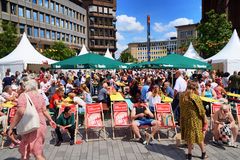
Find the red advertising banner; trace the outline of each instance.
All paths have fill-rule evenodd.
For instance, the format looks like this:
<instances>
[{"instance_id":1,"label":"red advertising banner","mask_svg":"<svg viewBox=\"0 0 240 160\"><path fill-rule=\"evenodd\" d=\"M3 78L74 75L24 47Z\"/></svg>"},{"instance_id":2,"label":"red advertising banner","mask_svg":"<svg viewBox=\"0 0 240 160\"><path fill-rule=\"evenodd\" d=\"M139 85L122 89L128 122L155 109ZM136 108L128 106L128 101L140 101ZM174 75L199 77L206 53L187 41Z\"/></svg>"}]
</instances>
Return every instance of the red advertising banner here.
<instances>
[{"instance_id":1,"label":"red advertising banner","mask_svg":"<svg viewBox=\"0 0 240 160\"><path fill-rule=\"evenodd\" d=\"M115 126L125 126L129 124L128 112L114 112L114 122Z\"/></svg>"},{"instance_id":2,"label":"red advertising banner","mask_svg":"<svg viewBox=\"0 0 240 160\"><path fill-rule=\"evenodd\" d=\"M213 114L221 108L222 104L212 104L212 114Z\"/></svg>"},{"instance_id":3,"label":"red advertising banner","mask_svg":"<svg viewBox=\"0 0 240 160\"><path fill-rule=\"evenodd\" d=\"M126 102L117 102L113 104L113 111L116 112L123 112L128 110L128 106Z\"/></svg>"},{"instance_id":4,"label":"red advertising banner","mask_svg":"<svg viewBox=\"0 0 240 160\"><path fill-rule=\"evenodd\" d=\"M88 114L96 113L100 113L102 110L101 104L87 104L86 106L86 110Z\"/></svg>"},{"instance_id":5,"label":"red advertising banner","mask_svg":"<svg viewBox=\"0 0 240 160\"><path fill-rule=\"evenodd\" d=\"M166 104L162 103L163 104L157 104L156 107L156 111L162 113L171 113L171 105L170 104Z\"/></svg>"},{"instance_id":6,"label":"red advertising banner","mask_svg":"<svg viewBox=\"0 0 240 160\"><path fill-rule=\"evenodd\" d=\"M87 127L102 127L103 125L102 119L101 118L101 114L99 113L91 113L93 114L89 114L87 117L87 122L88 120L87 125Z\"/></svg>"},{"instance_id":7,"label":"red advertising banner","mask_svg":"<svg viewBox=\"0 0 240 160\"><path fill-rule=\"evenodd\" d=\"M15 116L17 109L18 108L15 107L11 108L9 113L9 117L12 118Z\"/></svg>"}]
</instances>

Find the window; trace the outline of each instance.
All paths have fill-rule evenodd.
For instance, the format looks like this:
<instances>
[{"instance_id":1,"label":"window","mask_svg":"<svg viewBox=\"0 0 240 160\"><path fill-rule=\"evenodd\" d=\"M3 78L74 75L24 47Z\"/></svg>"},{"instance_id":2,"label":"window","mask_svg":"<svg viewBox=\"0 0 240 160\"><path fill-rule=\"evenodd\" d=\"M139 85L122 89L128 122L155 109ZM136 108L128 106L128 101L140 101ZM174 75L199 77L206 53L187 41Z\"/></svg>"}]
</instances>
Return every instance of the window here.
<instances>
[{"instance_id":1,"label":"window","mask_svg":"<svg viewBox=\"0 0 240 160\"><path fill-rule=\"evenodd\" d=\"M34 4L37 4L37 0L32 0L33 5Z\"/></svg>"},{"instance_id":2,"label":"window","mask_svg":"<svg viewBox=\"0 0 240 160\"><path fill-rule=\"evenodd\" d=\"M19 24L19 28L20 34L23 34L25 31L25 25L23 24Z\"/></svg>"},{"instance_id":3,"label":"window","mask_svg":"<svg viewBox=\"0 0 240 160\"><path fill-rule=\"evenodd\" d=\"M56 18L56 26L60 27L60 19L58 18Z\"/></svg>"},{"instance_id":4,"label":"window","mask_svg":"<svg viewBox=\"0 0 240 160\"><path fill-rule=\"evenodd\" d=\"M60 23L60 27L64 28L64 22L61 18Z\"/></svg>"},{"instance_id":5,"label":"window","mask_svg":"<svg viewBox=\"0 0 240 160\"><path fill-rule=\"evenodd\" d=\"M62 33L62 37L61 40L64 41L65 41L65 35L66 34Z\"/></svg>"},{"instance_id":6,"label":"window","mask_svg":"<svg viewBox=\"0 0 240 160\"><path fill-rule=\"evenodd\" d=\"M70 22L70 30L72 30L73 29L72 24L72 22Z\"/></svg>"},{"instance_id":7,"label":"window","mask_svg":"<svg viewBox=\"0 0 240 160\"><path fill-rule=\"evenodd\" d=\"M44 22L44 15L45 14L41 13L40 12L39 17L40 22Z\"/></svg>"},{"instance_id":8,"label":"window","mask_svg":"<svg viewBox=\"0 0 240 160\"><path fill-rule=\"evenodd\" d=\"M39 32L37 27L34 27L34 37L39 37L39 33L37 32Z\"/></svg>"},{"instance_id":9,"label":"window","mask_svg":"<svg viewBox=\"0 0 240 160\"><path fill-rule=\"evenodd\" d=\"M32 26L27 26L27 34L28 36L32 36Z\"/></svg>"},{"instance_id":10,"label":"window","mask_svg":"<svg viewBox=\"0 0 240 160\"><path fill-rule=\"evenodd\" d=\"M45 0L44 4L46 8L49 8L49 0Z\"/></svg>"},{"instance_id":11,"label":"window","mask_svg":"<svg viewBox=\"0 0 240 160\"><path fill-rule=\"evenodd\" d=\"M89 6L89 12L97 12L97 6Z\"/></svg>"},{"instance_id":12,"label":"window","mask_svg":"<svg viewBox=\"0 0 240 160\"><path fill-rule=\"evenodd\" d=\"M75 11L72 11L72 17L75 18Z\"/></svg>"},{"instance_id":13,"label":"window","mask_svg":"<svg viewBox=\"0 0 240 160\"><path fill-rule=\"evenodd\" d=\"M17 11L16 8L16 4L11 3L11 14L16 15L17 14L16 11Z\"/></svg>"},{"instance_id":14,"label":"window","mask_svg":"<svg viewBox=\"0 0 240 160\"><path fill-rule=\"evenodd\" d=\"M70 43L74 42L71 40L73 40L71 35L69 36L70 38Z\"/></svg>"},{"instance_id":15,"label":"window","mask_svg":"<svg viewBox=\"0 0 240 160\"><path fill-rule=\"evenodd\" d=\"M55 17L52 16L51 19L51 24L54 25L55 25Z\"/></svg>"},{"instance_id":16,"label":"window","mask_svg":"<svg viewBox=\"0 0 240 160\"><path fill-rule=\"evenodd\" d=\"M60 34L61 33L57 32L57 40L60 40Z\"/></svg>"},{"instance_id":17,"label":"window","mask_svg":"<svg viewBox=\"0 0 240 160\"><path fill-rule=\"evenodd\" d=\"M31 19L31 10L27 8L26 11L26 17L29 19Z\"/></svg>"},{"instance_id":18,"label":"window","mask_svg":"<svg viewBox=\"0 0 240 160\"><path fill-rule=\"evenodd\" d=\"M38 5L43 6L43 0L38 0Z\"/></svg>"},{"instance_id":19,"label":"window","mask_svg":"<svg viewBox=\"0 0 240 160\"><path fill-rule=\"evenodd\" d=\"M68 8L66 7L64 12L65 12L66 15L68 15Z\"/></svg>"},{"instance_id":20,"label":"window","mask_svg":"<svg viewBox=\"0 0 240 160\"><path fill-rule=\"evenodd\" d=\"M59 12L59 5L60 4L56 3L55 7L57 8L55 8L56 12Z\"/></svg>"},{"instance_id":21,"label":"window","mask_svg":"<svg viewBox=\"0 0 240 160\"><path fill-rule=\"evenodd\" d=\"M64 6L61 5L60 7L60 11L63 15L64 13Z\"/></svg>"},{"instance_id":22,"label":"window","mask_svg":"<svg viewBox=\"0 0 240 160\"><path fill-rule=\"evenodd\" d=\"M45 38L45 34L44 31L45 33L44 29L41 28L40 31L40 36L41 38Z\"/></svg>"},{"instance_id":23,"label":"window","mask_svg":"<svg viewBox=\"0 0 240 160\"><path fill-rule=\"evenodd\" d=\"M50 16L48 15L46 15L45 18L46 23L49 24L50 24Z\"/></svg>"},{"instance_id":24,"label":"window","mask_svg":"<svg viewBox=\"0 0 240 160\"><path fill-rule=\"evenodd\" d=\"M7 3L9 3L5 0L1 2L2 4L1 3L2 7L2 11L4 12L7 12Z\"/></svg>"},{"instance_id":25,"label":"window","mask_svg":"<svg viewBox=\"0 0 240 160\"><path fill-rule=\"evenodd\" d=\"M69 36L70 35L66 34L66 42L69 42Z\"/></svg>"},{"instance_id":26,"label":"window","mask_svg":"<svg viewBox=\"0 0 240 160\"><path fill-rule=\"evenodd\" d=\"M68 11L68 14L71 18L72 14L72 10L70 8Z\"/></svg>"},{"instance_id":27,"label":"window","mask_svg":"<svg viewBox=\"0 0 240 160\"><path fill-rule=\"evenodd\" d=\"M54 31L52 31L52 40L55 40L56 38L56 32Z\"/></svg>"},{"instance_id":28,"label":"window","mask_svg":"<svg viewBox=\"0 0 240 160\"><path fill-rule=\"evenodd\" d=\"M38 15L37 11L33 11L33 19L34 21L38 21Z\"/></svg>"},{"instance_id":29,"label":"window","mask_svg":"<svg viewBox=\"0 0 240 160\"><path fill-rule=\"evenodd\" d=\"M55 2L51 1L50 6L51 10L54 10L54 3Z\"/></svg>"},{"instance_id":30,"label":"window","mask_svg":"<svg viewBox=\"0 0 240 160\"><path fill-rule=\"evenodd\" d=\"M50 31L48 29L46 32L46 38L49 39L50 39Z\"/></svg>"},{"instance_id":31,"label":"window","mask_svg":"<svg viewBox=\"0 0 240 160\"><path fill-rule=\"evenodd\" d=\"M104 7L104 14L107 14L108 12L108 8Z\"/></svg>"},{"instance_id":32,"label":"window","mask_svg":"<svg viewBox=\"0 0 240 160\"><path fill-rule=\"evenodd\" d=\"M65 21L65 28L68 29L68 21Z\"/></svg>"},{"instance_id":33,"label":"window","mask_svg":"<svg viewBox=\"0 0 240 160\"><path fill-rule=\"evenodd\" d=\"M19 6L18 9L18 14L20 17L24 17L24 14L23 11L24 13L23 9L24 10L22 6Z\"/></svg>"}]
</instances>

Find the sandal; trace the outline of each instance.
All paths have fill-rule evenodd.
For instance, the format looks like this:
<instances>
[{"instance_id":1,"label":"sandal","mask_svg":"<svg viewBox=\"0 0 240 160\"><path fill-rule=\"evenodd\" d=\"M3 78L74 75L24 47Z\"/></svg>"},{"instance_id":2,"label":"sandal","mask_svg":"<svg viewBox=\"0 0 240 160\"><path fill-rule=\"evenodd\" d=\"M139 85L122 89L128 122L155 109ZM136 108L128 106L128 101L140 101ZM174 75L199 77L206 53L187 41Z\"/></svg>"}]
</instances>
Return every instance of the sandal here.
<instances>
[{"instance_id":1,"label":"sandal","mask_svg":"<svg viewBox=\"0 0 240 160\"><path fill-rule=\"evenodd\" d=\"M202 152L201 159L203 159L203 160L208 158L208 155L207 157L206 152Z\"/></svg>"}]
</instances>

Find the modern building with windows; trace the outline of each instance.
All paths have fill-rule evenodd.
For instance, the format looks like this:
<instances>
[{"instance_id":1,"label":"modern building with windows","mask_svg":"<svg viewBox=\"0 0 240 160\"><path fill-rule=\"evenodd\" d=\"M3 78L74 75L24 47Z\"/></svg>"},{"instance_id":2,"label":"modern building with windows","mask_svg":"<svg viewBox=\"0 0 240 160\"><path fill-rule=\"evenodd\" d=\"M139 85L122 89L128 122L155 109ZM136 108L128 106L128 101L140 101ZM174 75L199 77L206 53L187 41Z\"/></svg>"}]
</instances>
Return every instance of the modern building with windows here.
<instances>
[{"instance_id":1,"label":"modern building with windows","mask_svg":"<svg viewBox=\"0 0 240 160\"><path fill-rule=\"evenodd\" d=\"M111 53L112 51L113 53L117 50L116 43L116 0L82 0L83 4L87 11L88 31L88 45L90 50L94 52L99 52L97 53L104 54L106 51L108 47Z\"/></svg>"},{"instance_id":2,"label":"modern building with windows","mask_svg":"<svg viewBox=\"0 0 240 160\"><path fill-rule=\"evenodd\" d=\"M47 48L55 41L61 40L67 44L72 48L76 49L80 49L83 44L88 45L87 36L87 25L86 10L82 6L82 2L79 0L0 0L0 21L10 21L17 27L19 35L26 31L27 35L32 44L39 50Z\"/></svg>"},{"instance_id":3,"label":"modern building with windows","mask_svg":"<svg viewBox=\"0 0 240 160\"><path fill-rule=\"evenodd\" d=\"M197 28L198 24L188 24L190 25L175 26L177 30L177 50L178 48L177 52L179 53L183 53L184 52L180 49L184 46L184 47L188 47L189 43L194 39L197 38Z\"/></svg>"},{"instance_id":4,"label":"modern building with windows","mask_svg":"<svg viewBox=\"0 0 240 160\"><path fill-rule=\"evenodd\" d=\"M150 54L151 60L157 59L165 56L170 53L175 52L176 52L177 46L177 39L175 38L171 38L170 40L162 41L156 41L150 42ZM129 43L128 45L128 49L127 49L136 60L137 58L138 62L140 62L147 61L148 57L147 52L147 42L138 42L136 43Z\"/></svg>"}]
</instances>

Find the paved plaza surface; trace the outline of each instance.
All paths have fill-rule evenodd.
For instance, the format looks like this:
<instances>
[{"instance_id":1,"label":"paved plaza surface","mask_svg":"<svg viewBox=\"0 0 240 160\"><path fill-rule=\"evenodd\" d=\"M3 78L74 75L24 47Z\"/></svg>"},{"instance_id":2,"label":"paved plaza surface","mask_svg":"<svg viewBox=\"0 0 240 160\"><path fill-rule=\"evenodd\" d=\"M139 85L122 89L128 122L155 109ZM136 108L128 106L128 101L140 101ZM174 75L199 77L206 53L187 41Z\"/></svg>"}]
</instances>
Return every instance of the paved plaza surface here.
<instances>
[{"instance_id":1,"label":"paved plaza surface","mask_svg":"<svg viewBox=\"0 0 240 160\"><path fill-rule=\"evenodd\" d=\"M54 146L55 140L52 138L51 131L52 130L49 126L46 138L44 152L47 160L143 160L147 159L154 160L166 160L175 159L180 160L185 158L186 147L176 147L175 141L169 139L163 138L159 143L156 139L149 145L144 145L130 139L126 138L116 140L112 140L111 136L111 128L107 127L108 136L107 140L94 141L90 142L83 141L83 143L70 146L68 142L64 143L59 147ZM240 148L235 148L224 146L217 146L210 142L206 145L209 160L235 160L240 159ZM6 148L0 151L0 160L15 160L20 158L17 148L11 149ZM196 144L193 152L194 158L192 159L200 159L201 154L198 146ZM128 134L129 130L122 129L116 133L120 135ZM78 134L77 139L79 139L82 137ZM83 134L83 129L81 129L81 133ZM207 139L211 139L209 135ZM31 159L35 159L32 156ZM83 135L83 140L85 137ZM240 139L237 141L240 142ZM120 132L124 131L124 133Z\"/></svg>"}]
</instances>

